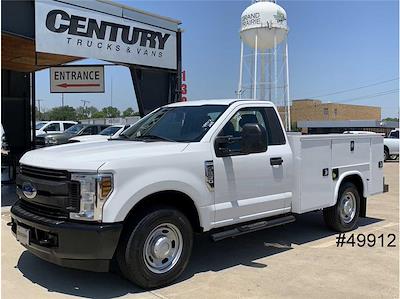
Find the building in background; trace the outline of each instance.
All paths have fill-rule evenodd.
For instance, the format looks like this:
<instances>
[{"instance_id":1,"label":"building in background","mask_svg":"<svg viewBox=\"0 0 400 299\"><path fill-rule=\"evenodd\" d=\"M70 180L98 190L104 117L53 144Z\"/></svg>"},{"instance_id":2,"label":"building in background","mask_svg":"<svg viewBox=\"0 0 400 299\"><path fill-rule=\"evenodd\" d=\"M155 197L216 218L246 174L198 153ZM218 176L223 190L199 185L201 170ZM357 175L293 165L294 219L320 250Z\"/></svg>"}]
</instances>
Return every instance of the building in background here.
<instances>
[{"instance_id":1,"label":"building in background","mask_svg":"<svg viewBox=\"0 0 400 299\"><path fill-rule=\"evenodd\" d=\"M338 103L324 103L320 100L312 99L302 99L298 100L294 100L290 108L291 120L292 128L295 130L301 128L300 123L303 125L308 121L313 122L317 121L322 124L325 121L332 123L332 121L353 121L357 120L379 122L381 121L381 108L379 107L360 105L354 105ZM284 107L278 107L280 114L284 115Z\"/></svg>"},{"instance_id":2,"label":"building in background","mask_svg":"<svg viewBox=\"0 0 400 299\"><path fill-rule=\"evenodd\" d=\"M387 121L365 120L327 120L325 121L300 121L296 124L303 134L321 134L338 133L342 133L346 131L366 131L380 133L388 136L391 130L399 127L399 123L395 121Z\"/></svg>"}]
</instances>

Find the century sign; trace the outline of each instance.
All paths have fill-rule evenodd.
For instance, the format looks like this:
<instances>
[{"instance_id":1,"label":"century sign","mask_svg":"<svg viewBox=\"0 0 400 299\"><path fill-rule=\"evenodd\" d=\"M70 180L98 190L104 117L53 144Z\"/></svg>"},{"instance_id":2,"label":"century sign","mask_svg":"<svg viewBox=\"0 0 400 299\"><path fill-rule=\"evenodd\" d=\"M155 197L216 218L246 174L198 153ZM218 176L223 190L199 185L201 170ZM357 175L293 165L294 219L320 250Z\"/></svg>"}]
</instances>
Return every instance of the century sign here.
<instances>
[{"instance_id":1,"label":"century sign","mask_svg":"<svg viewBox=\"0 0 400 299\"><path fill-rule=\"evenodd\" d=\"M55 93L104 93L104 66L62 66L60 67L50 67L50 92Z\"/></svg>"},{"instance_id":2,"label":"century sign","mask_svg":"<svg viewBox=\"0 0 400 299\"><path fill-rule=\"evenodd\" d=\"M177 69L176 32L118 17L85 9L79 9L68 4L35 1L35 17L36 51L41 52L68 55L80 57L96 58L109 61L172 69Z\"/></svg>"}]
</instances>

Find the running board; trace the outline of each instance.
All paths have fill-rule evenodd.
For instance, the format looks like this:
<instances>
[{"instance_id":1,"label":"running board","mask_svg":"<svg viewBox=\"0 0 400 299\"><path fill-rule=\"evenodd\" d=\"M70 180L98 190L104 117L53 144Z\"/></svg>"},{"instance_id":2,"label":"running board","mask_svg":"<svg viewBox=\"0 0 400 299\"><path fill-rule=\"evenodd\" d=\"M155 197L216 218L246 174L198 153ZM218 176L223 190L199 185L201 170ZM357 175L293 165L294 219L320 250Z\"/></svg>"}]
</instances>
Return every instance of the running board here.
<instances>
[{"instance_id":1,"label":"running board","mask_svg":"<svg viewBox=\"0 0 400 299\"><path fill-rule=\"evenodd\" d=\"M245 234L252 232L258 231L264 229L273 227L293 222L297 219L292 215L288 215L290 216L286 216L269 220L266 220L249 224L242 225L231 229L218 232L211 234L211 239L216 242L224 239Z\"/></svg>"}]
</instances>

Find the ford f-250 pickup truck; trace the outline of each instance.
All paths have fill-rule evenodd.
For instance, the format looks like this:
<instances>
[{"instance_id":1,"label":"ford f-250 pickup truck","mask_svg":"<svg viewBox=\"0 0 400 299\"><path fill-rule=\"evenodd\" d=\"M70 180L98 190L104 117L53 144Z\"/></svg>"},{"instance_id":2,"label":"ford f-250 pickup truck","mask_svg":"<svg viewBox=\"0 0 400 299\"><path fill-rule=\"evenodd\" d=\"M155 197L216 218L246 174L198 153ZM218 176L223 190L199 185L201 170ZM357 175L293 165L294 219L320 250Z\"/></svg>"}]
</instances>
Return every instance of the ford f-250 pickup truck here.
<instances>
[{"instance_id":1,"label":"ford f-250 pickup truck","mask_svg":"<svg viewBox=\"0 0 400 299\"><path fill-rule=\"evenodd\" d=\"M366 217L367 197L384 191L383 167L383 137L376 135L287 135L274 105L270 102L242 100L208 100L172 104L159 108L142 119L116 139L101 142L69 144L35 150L26 153L20 160L20 173L17 179L17 192L20 199L11 209L11 227L18 241L32 253L46 260L63 266L96 271L108 271L111 259L115 259L125 277L143 288L153 288L170 284L184 271L191 253L194 233L208 232L215 241L242 234L295 221L295 215L321 209L327 225L335 231L344 232L355 229L359 217Z\"/></svg>"}]
</instances>

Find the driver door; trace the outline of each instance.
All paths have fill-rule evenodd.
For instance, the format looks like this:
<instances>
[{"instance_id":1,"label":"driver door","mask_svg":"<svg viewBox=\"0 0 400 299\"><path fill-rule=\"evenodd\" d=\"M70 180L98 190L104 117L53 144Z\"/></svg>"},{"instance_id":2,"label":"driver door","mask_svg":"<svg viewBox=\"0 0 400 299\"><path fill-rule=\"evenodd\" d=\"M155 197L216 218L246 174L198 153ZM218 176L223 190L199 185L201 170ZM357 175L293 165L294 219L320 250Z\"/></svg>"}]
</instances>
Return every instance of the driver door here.
<instances>
[{"instance_id":1,"label":"driver door","mask_svg":"<svg viewBox=\"0 0 400 299\"><path fill-rule=\"evenodd\" d=\"M284 213L290 210L288 206L292 195L289 189L290 185L285 177L286 171L286 166L291 158L283 133L283 144L272 144L275 142L268 142L268 149L264 152L244 155L240 151L240 137L243 126L249 123L257 123L267 131L268 140L272 141L271 130L268 126L267 115L271 113L266 110L271 108L276 117L276 111L271 107L240 108L220 131L217 136L232 136L234 140L239 140L239 142L233 142L228 145L231 155L226 157L217 157L214 150L215 200L215 227L237 223ZM276 165L271 165L272 161L281 158L283 163ZM277 119L281 131L282 130L279 119Z\"/></svg>"}]
</instances>

